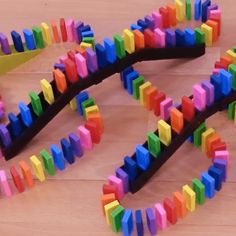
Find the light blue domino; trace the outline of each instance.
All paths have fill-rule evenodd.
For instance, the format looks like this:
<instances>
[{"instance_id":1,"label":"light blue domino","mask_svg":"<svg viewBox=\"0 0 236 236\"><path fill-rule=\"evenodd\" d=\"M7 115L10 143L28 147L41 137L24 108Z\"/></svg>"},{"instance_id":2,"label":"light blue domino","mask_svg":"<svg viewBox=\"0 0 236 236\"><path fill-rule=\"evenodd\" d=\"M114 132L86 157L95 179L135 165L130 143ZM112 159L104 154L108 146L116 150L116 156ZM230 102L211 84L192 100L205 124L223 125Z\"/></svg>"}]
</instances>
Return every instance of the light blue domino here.
<instances>
[{"instance_id":1,"label":"light blue domino","mask_svg":"<svg viewBox=\"0 0 236 236\"><path fill-rule=\"evenodd\" d=\"M147 170L150 164L150 155L148 150L141 145L137 145L136 148L136 156L137 164L141 169L145 171L146 170Z\"/></svg>"},{"instance_id":2,"label":"light blue domino","mask_svg":"<svg viewBox=\"0 0 236 236\"><path fill-rule=\"evenodd\" d=\"M104 41L104 45L106 52L106 57L108 62L112 64L117 61L116 52L115 43L111 40L109 38L105 38Z\"/></svg>"},{"instance_id":3,"label":"light blue domino","mask_svg":"<svg viewBox=\"0 0 236 236\"><path fill-rule=\"evenodd\" d=\"M33 122L32 117L30 110L27 105L22 102L20 102L18 106L20 111L21 118L24 125L27 127L31 126L32 122Z\"/></svg>"},{"instance_id":4,"label":"light blue domino","mask_svg":"<svg viewBox=\"0 0 236 236\"><path fill-rule=\"evenodd\" d=\"M121 221L122 227L122 232L123 236L130 236L132 234L133 228L133 217L132 210L130 209L126 209L123 216Z\"/></svg>"}]
</instances>

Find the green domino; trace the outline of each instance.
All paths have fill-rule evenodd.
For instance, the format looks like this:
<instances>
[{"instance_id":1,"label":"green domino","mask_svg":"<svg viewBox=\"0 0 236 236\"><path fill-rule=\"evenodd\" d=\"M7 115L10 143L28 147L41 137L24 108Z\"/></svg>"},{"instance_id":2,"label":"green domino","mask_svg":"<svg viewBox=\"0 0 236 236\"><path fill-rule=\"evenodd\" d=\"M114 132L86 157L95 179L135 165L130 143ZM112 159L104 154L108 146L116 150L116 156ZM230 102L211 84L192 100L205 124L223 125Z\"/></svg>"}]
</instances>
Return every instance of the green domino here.
<instances>
[{"instance_id":1,"label":"green domino","mask_svg":"<svg viewBox=\"0 0 236 236\"><path fill-rule=\"evenodd\" d=\"M234 53L236 53L236 46L234 46L233 49Z\"/></svg>"},{"instance_id":2,"label":"green domino","mask_svg":"<svg viewBox=\"0 0 236 236\"><path fill-rule=\"evenodd\" d=\"M85 117L85 109L88 107L95 105L95 102L93 98L90 98L81 103L82 108L84 117Z\"/></svg>"},{"instance_id":3,"label":"green domino","mask_svg":"<svg viewBox=\"0 0 236 236\"><path fill-rule=\"evenodd\" d=\"M119 232L121 229L121 222L124 212L125 208L120 205L113 211L112 210L111 217L111 226L113 231L115 232Z\"/></svg>"},{"instance_id":4,"label":"green domino","mask_svg":"<svg viewBox=\"0 0 236 236\"><path fill-rule=\"evenodd\" d=\"M92 37L84 37L82 41L86 43L92 44L92 45L94 49L95 39Z\"/></svg>"},{"instance_id":5,"label":"green domino","mask_svg":"<svg viewBox=\"0 0 236 236\"><path fill-rule=\"evenodd\" d=\"M235 111L236 101L233 102L228 105L228 117L230 120L234 120L235 116Z\"/></svg>"},{"instance_id":6,"label":"green domino","mask_svg":"<svg viewBox=\"0 0 236 236\"><path fill-rule=\"evenodd\" d=\"M191 20L191 14L192 16L191 7L191 0L186 0L186 18L187 20Z\"/></svg>"},{"instance_id":7,"label":"green domino","mask_svg":"<svg viewBox=\"0 0 236 236\"><path fill-rule=\"evenodd\" d=\"M32 29L36 45L37 48L44 48L45 46L43 38L42 32L40 28L36 26L33 26Z\"/></svg>"},{"instance_id":8,"label":"green domino","mask_svg":"<svg viewBox=\"0 0 236 236\"><path fill-rule=\"evenodd\" d=\"M144 82L144 78L143 76L139 76L138 78L132 81L133 91L133 97L137 100L139 100L140 96L139 92L139 88Z\"/></svg>"},{"instance_id":9,"label":"green domino","mask_svg":"<svg viewBox=\"0 0 236 236\"><path fill-rule=\"evenodd\" d=\"M193 189L196 194L196 203L199 205L203 205L205 202L205 187L199 179L193 179L192 184Z\"/></svg>"},{"instance_id":10,"label":"green domino","mask_svg":"<svg viewBox=\"0 0 236 236\"><path fill-rule=\"evenodd\" d=\"M34 92L30 92L29 95L31 102L32 108L34 112L37 116L40 116L43 112L41 101L39 96Z\"/></svg>"},{"instance_id":11,"label":"green domino","mask_svg":"<svg viewBox=\"0 0 236 236\"><path fill-rule=\"evenodd\" d=\"M205 123L203 123L194 131L193 136L194 145L197 147L200 147L201 145L201 138L202 134L206 129L206 127Z\"/></svg>"},{"instance_id":12,"label":"green domino","mask_svg":"<svg viewBox=\"0 0 236 236\"><path fill-rule=\"evenodd\" d=\"M47 171L49 175L53 176L55 175L55 171L54 162L52 156L44 149L42 150L41 150L40 154L43 160L45 170Z\"/></svg>"},{"instance_id":13,"label":"green domino","mask_svg":"<svg viewBox=\"0 0 236 236\"><path fill-rule=\"evenodd\" d=\"M236 65L232 64L230 64L228 68L229 71L232 75L232 88L235 92L236 88Z\"/></svg>"},{"instance_id":14,"label":"green domino","mask_svg":"<svg viewBox=\"0 0 236 236\"><path fill-rule=\"evenodd\" d=\"M196 44L201 44L205 43L205 34L200 28L196 28L195 30Z\"/></svg>"},{"instance_id":15,"label":"green domino","mask_svg":"<svg viewBox=\"0 0 236 236\"><path fill-rule=\"evenodd\" d=\"M124 40L123 39L120 35L116 34L113 37L115 45L116 50L116 54L119 59L121 59L125 57L126 55L124 44Z\"/></svg>"},{"instance_id":16,"label":"green domino","mask_svg":"<svg viewBox=\"0 0 236 236\"><path fill-rule=\"evenodd\" d=\"M160 139L159 138L156 134L149 132L147 134L148 145L148 149L151 154L156 158L157 158L161 151Z\"/></svg>"}]
</instances>

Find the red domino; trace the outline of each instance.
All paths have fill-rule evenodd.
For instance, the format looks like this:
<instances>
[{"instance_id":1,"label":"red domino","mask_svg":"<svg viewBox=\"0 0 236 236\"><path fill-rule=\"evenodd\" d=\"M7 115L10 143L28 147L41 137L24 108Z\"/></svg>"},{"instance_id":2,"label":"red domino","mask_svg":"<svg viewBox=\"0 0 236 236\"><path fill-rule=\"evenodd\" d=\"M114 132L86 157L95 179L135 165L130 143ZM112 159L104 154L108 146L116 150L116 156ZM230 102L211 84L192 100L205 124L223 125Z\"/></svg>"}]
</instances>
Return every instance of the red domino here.
<instances>
[{"instance_id":1,"label":"red domino","mask_svg":"<svg viewBox=\"0 0 236 236\"><path fill-rule=\"evenodd\" d=\"M182 112L185 120L187 120L189 122L193 119L195 115L195 111L194 104L192 100L186 96L183 96L182 99Z\"/></svg>"},{"instance_id":2,"label":"red domino","mask_svg":"<svg viewBox=\"0 0 236 236\"><path fill-rule=\"evenodd\" d=\"M75 61L75 53L73 51L69 51L67 54L68 58L72 60L74 63Z\"/></svg>"},{"instance_id":3,"label":"red domino","mask_svg":"<svg viewBox=\"0 0 236 236\"><path fill-rule=\"evenodd\" d=\"M170 21L169 12L167 8L163 7L162 6L159 10L159 12L162 16L163 22L163 28L165 29L170 27Z\"/></svg>"},{"instance_id":4,"label":"red domino","mask_svg":"<svg viewBox=\"0 0 236 236\"><path fill-rule=\"evenodd\" d=\"M146 46L152 48L156 48L157 46L157 45L154 34L150 29L146 29L145 31L144 29L144 34L145 44Z\"/></svg>"},{"instance_id":5,"label":"red domino","mask_svg":"<svg viewBox=\"0 0 236 236\"><path fill-rule=\"evenodd\" d=\"M176 224L177 220L177 212L175 204L168 198L165 198L163 204L164 208L166 212L168 221L172 224Z\"/></svg>"},{"instance_id":6,"label":"red domino","mask_svg":"<svg viewBox=\"0 0 236 236\"><path fill-rule=\"evenodd\" d=\"M166 97L165 93L161 92L157 94L154 98L154 113L156 116L160 116L160 103L166 99Z\"/></svg>"},{"instance_id":7,"label":"red domino","mask_svg":"<svg viewBox=\"0 0 236 236\"><path fill-rule=\"evenodd\" d=\"M67 34L65 21L62 17L60 20L60 26L61 34L63 42L66 42L67 40Z\"/></svg>"},{"instance_id":8,"label":"red domino","mask_svg":"<svg viewBox=\"0 0 236 236\"><path fill-rule=\"evenodd\" d=\"M10 169L10 172L14 183L17 189L21 194L22 191L23 193L25 189L20 176L18 172L14 166L13 165Z\"/></svg>"},{"instance_id":9,"label":"red domino","mask_svg":"<svg viewBox=\"0 0 236 236\"><path fill-rule=\"evenodd\" d=\"M78 81L78 78L76 66L75 61L74 63L71 59L67 58L69 59L66 59L64 63L65 65L65 69L68 80L72 83L74 83Z\"/></svg>"},{"instance_id":10,"label":"red domino","mask_svg":"<svg viewBox=\"0 0 236 236\"><path fill-rule=\"evenodd\" d=\"M97 123L92 121L86 121L85 126L90 132L91 134L92 142L96 144L100 143L101 138L99 130L99 127Z\"/></svg>"},{"instance_id":11,"label":"red domino","mask_svg":"<svg viewBox=\"0 0 236 236\"><path fill-rule=\"evenodd\" d=\"M118 198L118 191L117 186L108 184L103 184L103 194L107 194L114 193L116 197L117 200Z\"/></svg>"}]
</instances>

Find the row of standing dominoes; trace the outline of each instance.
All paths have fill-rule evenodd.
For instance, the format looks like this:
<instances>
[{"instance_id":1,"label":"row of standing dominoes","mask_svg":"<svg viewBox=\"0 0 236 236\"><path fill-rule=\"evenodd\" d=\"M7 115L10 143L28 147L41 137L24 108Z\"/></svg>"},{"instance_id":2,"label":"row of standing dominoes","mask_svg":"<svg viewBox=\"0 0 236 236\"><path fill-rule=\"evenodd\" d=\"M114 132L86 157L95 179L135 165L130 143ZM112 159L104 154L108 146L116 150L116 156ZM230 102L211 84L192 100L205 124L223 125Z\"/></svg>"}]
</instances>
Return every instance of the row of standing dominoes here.
<instances>
[{"instance_id":1,"label":"row of standing dominoes","mask_svg":"<svg viewBox=\"0 0 236 236\"><path fill-rule=\"evenodd\" d=\"M49 176L54 176L56 173L56 169L63 171L66 167L66 163L71 164L75 163L76 157L83 157L85 150L92 150L94 144L100 143L102 132L103 134L103 123L101 115L98 106L95 104L94 99L90 98L87 92L85 91L76 96L76 104L71 105L74 110L78 110L79 114L85 118L85 124L78 127L77 130L78 135L73 132L69 134L69 140L63 137L60 141L61 149L55 144L51 144L50 148L51 154L46 149L42 149L40 153L41 157L41 161L35 154L30 157L30 162L35 176L40 182L44 182L46 178L45 172L47 172ZM25 191L25 186L32 188L34 184L33 176L29 166L26 161L19 161L19 166L21 170L24 181L22 181L22 177L15 166L10 166L10 173L16 188L20 193ZM6 177L6 170L0 170L0 183L2 190L3 194L7 197L12 196L13 192ZM11 121L13 126L15 130L19 130L18 121L16 124L12 119Z\"/></svg>"}]
</instances>

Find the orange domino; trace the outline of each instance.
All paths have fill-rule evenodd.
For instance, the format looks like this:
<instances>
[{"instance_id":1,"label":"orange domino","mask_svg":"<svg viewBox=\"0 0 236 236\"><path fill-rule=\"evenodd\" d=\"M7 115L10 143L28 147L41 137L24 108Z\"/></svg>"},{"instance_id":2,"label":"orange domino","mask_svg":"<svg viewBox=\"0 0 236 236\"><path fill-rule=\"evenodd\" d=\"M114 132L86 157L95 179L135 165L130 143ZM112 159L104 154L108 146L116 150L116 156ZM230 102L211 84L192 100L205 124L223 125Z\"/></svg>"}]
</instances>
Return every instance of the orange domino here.
<instances>
[{"instance_id":1,"label":"orange domino","mask_svg":"<svg viewBox=\"0 0 236 236\"><path fill-rule=\"evenodd\" d=\"M209 158L213 157L212 154L212 148L214 145L215 144L221 141L221 140L220 136L216 133L215 133L209 137L206 142L207 146L206 151L207 149L207 155Z\"/></svg>"},{"instance_id":2,"label":"orange domino","mask_svg":"<svg viewBox=\"0 0 236 236\"><path fill-rule=\"evenodd\" d=\"M61 93L65 93L63 92L67 89L67 85L66 80L64 73L61 70L57 69L55 69L54 71L53 69L53 74L55 79L57 90Z\"/></svg>"},{"instance_id":3,"label":"orange domino","mask_svg":"<svg viewBox=\"0 0 236 236\"><path fill-rule=\"evenodd\" d=\"M31 171L29 165L24 161L20 161L19 164L20 167L25 181L27 185L29 188L33 187L34 183Z\"/></svg>"},{"instance_id":4,"label":"orange domino","mask_svg":"<svg viewBox=\"0 0 236 236\"><path fill-rule=\"evenodd\" d=\"M58 30L56 23L56 21L54 20L52 20L51 25L53 34L53 38L55 43L60 43L60 38Z\"/></svg>"},{"instance_id":5,"label":"orange domino","mask_svg":"<svg viewBox=\"0 0 236 236\"><path fill-rule=\"evenodd\" d=\"M146 100L146 104L147 110L151 111L152 109L153 111L155 101L154 100L155 96L158 94L158 90L157 87L153 86L152 86L147 90L145 92Z\"/></svg>"},{"instance_id":6,"label":"orange domino","mask_svg":"<svg viewBox=\"0 0 236 236\"><path fill-rule=\"evenodd\" d=\"M217 22L213 20L207 20L206 24L212 28L213 30L212 36L213 42L216 42L219 34L218 31L219 26L218 28L218 22Z\"/></svg>"},{"instance_id":7,"label":"orange domino","mask_svg":"<svg viewBox=\"0 0 236 236\"><path fill-rule=\"evenodd\" d=\"M89 113L86 118L88 122L89 121L92 121L96 123L98 127L100 135L101 133L102 135L104 128L104 127L101 115L99 112L95 112L97 113Z\"/></svg>"},{"instance_id":8,"label":"orange domino","mask_svg":"<svg viewBox=\"0 0 236 236\"><path fill-rule=\"evenodd\" d=\"M169 21L171 26L176 26L177 22L176 15L176 8L174 4L169 4L168 6L167 4L167 9L169 13Z\"/></svg>"},{"instance_id":9,"label":"orange domino","mask_svg":"<svg viewBox=\"0 0 236 236\"><path fill-rule=\"evenodd\" d=\"M170 114L171 126L174 131L179 134L182 130L184 126L184 122L183 113L178 110L179 109L173 108L170 110Z\"/></svg>"},{"instance_id":10,"label":"orange domino","mask_svg":"<svg viewBox=\"0 0 236 236\"><path fill-rule=\"evenodd\" d=\"M187 214L186 201L183 195L179 192L174 192L173 195L173 201L176 206L177 217L178 216L180 218L184 218L186 215Z\"/></svg>"},{"instance_id":11,"label":"orange domino","mask_svg":"<svg viewBox=\"0 0 236 236\"><path fill-rule=\"evenodd\" d=\"M104 206L116 200L117 200L114 193L109 193L111 194L105 194L101 196L101 200L103 215L105 215L105 213Z\"/></svg>"},{"instance_id":12,"label":"orange domino","mask_svg":"<svg viewBox=\"0 0 236 236\"><path fill-rule=\"evenodd\" d=\"M145 41L143 33L138 30L134 30L133 33L134 33L135 47L137 50L140 49L144 48L145 46Z\"/></svg>"},{"instance_id":13,"label":"orange domino","mask_svg":"<svg viewBox=\"0 0 236 236\"><path fill-rule=\"evenodd\" d=\"M221 56L220 60L220 64L221 64L227 67L227 69L229 65L233 63L232 57L231 59L229 56L225 55L223 56Z\"/></svg>"},{"instance_id":14,"label":"orange domino","mask_svg":"<svg viewBox=\"0 0 236 236\"><path fill-rule=\"evenodd\" d=\"M75 50L77 54L78 53L79 53L86 58L86 50L83 48L79 46L78 47L77 46Z\"/></svg>"}]
</instances>

